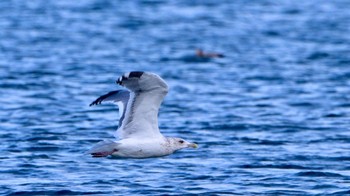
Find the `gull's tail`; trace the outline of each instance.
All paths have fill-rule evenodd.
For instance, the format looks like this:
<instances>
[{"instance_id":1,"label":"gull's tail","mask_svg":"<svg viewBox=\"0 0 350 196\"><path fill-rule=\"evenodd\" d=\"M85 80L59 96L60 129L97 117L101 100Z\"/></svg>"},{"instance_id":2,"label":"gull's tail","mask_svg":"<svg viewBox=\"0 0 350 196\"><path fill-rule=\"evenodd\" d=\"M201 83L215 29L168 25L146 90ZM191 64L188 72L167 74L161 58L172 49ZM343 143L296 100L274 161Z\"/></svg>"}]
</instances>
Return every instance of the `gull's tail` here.
<instances>
[{"instance_id":1,"label":"gull's tail","mask_svg":"<svg viewBox=\"0 0 350 196\"><path fill-rule=\"evenodd\" d=\"M94 157L105 157L112 154L117 151L119 151L116 148L118 145L119 144L111 140L104 140L99 142L88 151L87 153L92 155Z\"/></svg>"}]
</instances>

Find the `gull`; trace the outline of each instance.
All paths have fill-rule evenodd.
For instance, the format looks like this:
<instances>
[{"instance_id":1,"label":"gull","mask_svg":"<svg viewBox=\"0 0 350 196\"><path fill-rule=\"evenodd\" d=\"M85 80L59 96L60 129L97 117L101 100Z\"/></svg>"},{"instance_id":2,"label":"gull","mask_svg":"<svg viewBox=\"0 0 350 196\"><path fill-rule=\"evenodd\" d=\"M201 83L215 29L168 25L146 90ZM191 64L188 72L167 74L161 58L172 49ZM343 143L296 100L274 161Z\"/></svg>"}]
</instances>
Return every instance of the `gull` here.
<instances>
[{"instance_id":1,"label":"gull","mask_svg":"<svg viewBox=\"0 0 350 196\"><path fill-rule=\"evenodd\" d=\"M120 118L118 128L114 135L117 140L105 140L98 143L87 152L94 157L103 157L110 156L126 158L144 158L159 157L169 155L180 149L189 148L197 148L197 144L189 142L183 139L175 137L166 137L161 134L158 125L158 112L161 104L168 91L168 86L161 77L153 73L137 71L133 71L124 74L117 79L116 83L128 89L129 90L119 90L113 91L101 96L91 103L89 106L98 105L104 102L113 102L118 105Z\"/></svg>"}]
</instances>

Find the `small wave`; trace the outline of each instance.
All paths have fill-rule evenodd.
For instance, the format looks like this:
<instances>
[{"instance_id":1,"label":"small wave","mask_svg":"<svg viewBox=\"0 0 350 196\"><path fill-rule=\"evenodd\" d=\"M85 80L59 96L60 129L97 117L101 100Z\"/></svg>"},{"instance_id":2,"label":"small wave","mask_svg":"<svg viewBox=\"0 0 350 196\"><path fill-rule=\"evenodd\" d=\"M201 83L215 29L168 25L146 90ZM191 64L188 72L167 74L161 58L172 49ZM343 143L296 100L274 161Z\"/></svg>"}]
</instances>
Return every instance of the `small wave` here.
<instances>
[{"instance_id":1,"label":"small wave","mask_svg":"<svg viewBox=\"0 0 350 196\"><path fill-rule=\"evenodd\" d=\"M339 196L337 195L341 196L346 195L350 195L350 190L345 190L347 191L340 191L329 194L330 195L335 196Z\"/></svg>"},{"instance_id":2,"label":"small wave","mask_svg":"<svg viewBox=\"0 0 350 196\"><path fill-rule=\"evenodd\" d=\"M102 194L106 194L109 192L82 192L66 190L61 190L57 191L20 191L14 192L7 194L10 196L27 195L89 195Z\"/></svg>"},{"instance_id":3,"label":"small wave","mask_svg":"<svg viewBox=\"0 0 350 196\"><path fill-rule=\"evenodd\" d=\"M50 140L60 140L60 137L54 136L44 136L46 137L40 136L35 136L37 137L32 137L25 139L28 141L35 141Z\"/></svg>"},{"instance_id":4,"label":"small wave","mask_svg":"<svg viewBox=\"0 0 350 196\"><path fill-rule=\"evenodd\" d=\"M317 51L312 53L307 57L307 60L317 60L326 58L330 56L330 54L326 52Z\"/></svg>"},{"instance_id":5,"label":"small wave","mask_svg":"<svg viewBox=\"0 0 350 196\"><path fill-rule=\"evenodd\" d=\"M270 195L309 195L308 193L304 191L288 190L272 190L274 191L269 191L265 192L265 194Z\"/></svg>"},{"instance_id":6,"label":"small wave","mask_svg":"<svg viewBox=\"0 0 350 196\"><path fill-rule=\"evenodd\" d=\"M330 113L325 115L322 117L329 118L335 118L342 117L346 117L346 115L344 114L340 114Z\"/></svg>"},{"instance_id":7,"label":"small wave","mask_svg":"<svg viewBox=\"0 0 350 196\"><path fill-rule=\"evenodd\" d=\"M277 141L267 140L263 140L255 138L242 137L241 139L240 137L240 140L246 143L252 144L265 145L282 145L286 143L283 141Z\"/></svg>"},{"instance_id":8,"label":"small wave","mask_svg":"<svg viewBox=\"0 0 350 196\"><path fill-rule=\"evenodd\" d=\"M327 172L311 171L308 171L304 172L300 172L296 174L297 176L310 177L344 177L343 175L335 173Z\"/></svg>"},{"instance_id":9,"label":"small wave","mask_svg":"<svg viewBox=\"0 0 350 196\"><path fill-rule=\"evenodd\" d=\"M48 146L44 147L30 147L25 150L27 151L31 151L29 152L36 151L57 151L61 148L54 146Z\"/></svg>"},{"instance_id":10,"label":"small wave","mask_svg":"<svg viewBox=\"0 0 350 196\"><path fill-rule=\"evenodd\" d=\"M287 164L276 165L268 164L265 165L261 164L254 164L256 165L251 164L247 164L245 165L241 165L240 168L249 168L253 169L264 168L283 169L311 169L306 167L303 166Z\"/></svg>"}]
</instances>

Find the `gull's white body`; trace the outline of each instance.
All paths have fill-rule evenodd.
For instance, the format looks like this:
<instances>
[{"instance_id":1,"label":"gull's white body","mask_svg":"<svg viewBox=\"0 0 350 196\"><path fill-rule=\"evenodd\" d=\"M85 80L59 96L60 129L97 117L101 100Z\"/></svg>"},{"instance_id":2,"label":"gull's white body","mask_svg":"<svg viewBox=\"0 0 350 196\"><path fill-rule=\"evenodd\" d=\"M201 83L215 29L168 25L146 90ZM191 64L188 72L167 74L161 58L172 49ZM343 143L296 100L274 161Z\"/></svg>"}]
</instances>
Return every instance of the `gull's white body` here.
<instances>
[{"instance_id":1,"label":"gull's white body","mask_svg":"<svg viewBox=\"0 0 350 196\"><path fill-rule=\"evenodd\" d=\"M176 149L170 147L167 143L166 139L162 138L161 140L157 139L152 139L141 141L143 140L133 139L126 139L118 141L118 146L117 144L118 151L112 153L112 156L124 157L137 158L154 157L165 156L173 153Z\"/></svg>"},{"instance_id":2,"label":"gull's white body","mask_svg":"<svg viewBox=\"0 0 350 196\"><path fill-rule=\"evenodd\" d=\"M115 136L121 140L114 141L108 140L100 142L93 147L89 152L89 153L95 157L102 157L110 155L119 157L138 158L144 158L164 156L171 154L177 150L189 147L197 148L196 144L188 142L182 139L165 137L160 133L158 125L158 113L160 105L168 91L168 85L158 75L145 72L131 72L125 74L117 80L117 84L124 86L131 91L122 90L114 91L100 97L90 105L96 105L106 101L112 101L118 104L120 113L119 127L115 135Z\"/></svg>"}]
</instances>

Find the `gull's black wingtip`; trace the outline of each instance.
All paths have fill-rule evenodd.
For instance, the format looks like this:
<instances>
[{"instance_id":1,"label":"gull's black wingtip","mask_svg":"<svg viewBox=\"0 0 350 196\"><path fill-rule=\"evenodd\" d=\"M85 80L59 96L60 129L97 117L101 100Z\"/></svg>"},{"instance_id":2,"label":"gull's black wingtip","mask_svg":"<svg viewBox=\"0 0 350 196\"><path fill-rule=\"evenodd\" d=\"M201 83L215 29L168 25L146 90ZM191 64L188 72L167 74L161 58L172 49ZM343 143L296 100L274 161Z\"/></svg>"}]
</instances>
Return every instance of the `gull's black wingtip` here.
<instances>
[{"instance_id":1,"label":"gull's black wingtip","mask_svg":"<svg viewBox=\"0 0 350 196\"><path fill-rule=\"evenodd\" d=\"M89 105L90 107L94 105L98 105L100 104L109 97L117 94L123 91L121 90L115 90L117 91L113 91L109 92L106 94L99 97Z\"/></svg>"},{"instance_id":2,"label":"gull's black wingtip","mask_svg":"<svg viewBox=\"0 0 350 196\"><path fill-rule=\"evenodd\" d=\"M89 104L89 108L90 107L94 105L97 105L96 101L93 101L93 102Z\"/></svg>"},{"instance_id":3,"label":"gull's black wingtip","mask_svg":"<svg viewBox=\"0 0 350 196\"><path fill-rule=\"evenodd\" d=\"M130 78L139 78L146 72L140 71L134 71L126 73L117 79L116 82L118 85L122 85L123 81L128 80Z\"/></svg>"},{"instance_id":4,"label":"gull's black wingtip","mask_svg":"<svg viewBox=\"0 0 350 196\"><path fill-rule=\"evenodd\" d=\"M142 71L132 71L134 72L130 72L129 76L130 78L133 77L139 78L145 73Z\"/></svg>"},{"instance_id":5,"label":"gull's black wingtip","mask_svg":"<svg viewBox=\"0 0 350 196\"><path fill-rule=\"evenodd\" d=\"M104 97L102 96L98 98L89 105L90 107L94 105L98 105L101 104L102 101Z\"/></svg>"}]
</instances>

